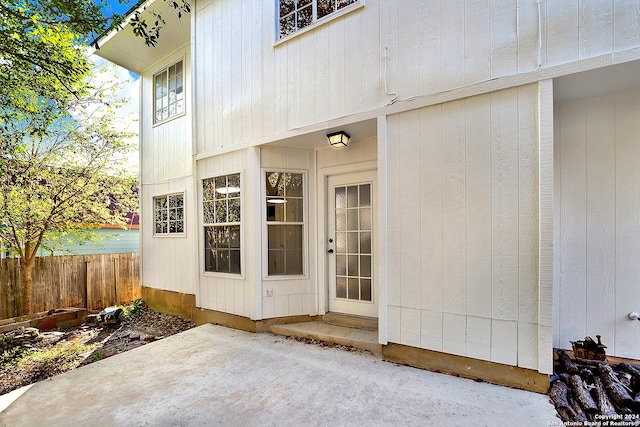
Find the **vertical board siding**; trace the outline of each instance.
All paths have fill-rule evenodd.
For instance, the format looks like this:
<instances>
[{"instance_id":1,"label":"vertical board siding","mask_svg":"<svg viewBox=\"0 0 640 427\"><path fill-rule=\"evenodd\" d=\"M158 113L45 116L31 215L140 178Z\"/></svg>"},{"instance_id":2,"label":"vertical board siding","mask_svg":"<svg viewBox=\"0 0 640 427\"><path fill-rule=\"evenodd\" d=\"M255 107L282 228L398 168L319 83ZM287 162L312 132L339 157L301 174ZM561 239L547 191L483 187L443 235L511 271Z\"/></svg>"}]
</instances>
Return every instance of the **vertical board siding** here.
<instances>
[{"instance_id":1,"label":"vertical board siding","mask_svg":"<svg viewBox=\"0 0 640 427\"><path fill-rule=\"evenodd\" d=\"M640 310L640 292L638 288L640 248L640 157L640 126L637 119L640 115L640 88L623 93L560 103L556 107L556 167L560 172L557 184L560 190L556 202L560 217L559 221L560 269L557 300L559 308L554 324L554 346L570 349L570 342L589 336L601 335L609 355L636 358L640 350L639 325L627 319L627 313Z\"/></svg>"},{"instance_id":2,"label":"vertical board siding","mask_svg":"<svg viewBox=\"0 0 640 427\"><path fill-rule=\"evenodd\" d=\"M426 1L416 0L394 1L367 0L365 6L312 28L279 44L275 35L277 2L221 0L199 4L195 11L194 41L195 71L198 87L194 94L197 107L197 153L211 153L235 145L247 145L253 140L272 137L286 131L381 107L393 99L404 100L506 76L522 73L640 46L640 0L596 1L561 0L538 3L533 1L483 0Z\"/></svg>"},{"instance_id":3,"label":"vertical board siding","mask_svg":"<svg viewBox=\"0 0 640 427\"><path fill-rule=\"evenodd\" d=\"M190 175L192 166L191 161L192 148L191 133L191 98L193 94L192 87L189 48L186 46L160 61L150 68L141 78L143 104L141 123L141 149L143 161L141 169L141 180L143 184L152 183ZM153 94L154 88L153 73L180 59L184 59L184 66L185 114L154 126Z\"/></svg>"},{"instance_id":4,"label":"vertical board siding","mask_svg":"<svg viewBox=\"0 0 640 427\"><path fill-rule=\"evenodd\" d=\"M261 148L261 167L271 171L301 170L307 171L306 180L305 206L306 234L304 238L306 251L304 255L307 267L304 277L274 278L265 278L266 272L262 270L262 265L257 265L256 276L261 284L258 289L262 296L262 318L317 314L317 304L315 291L316 263L316 256L311 239L314 233L316 221L314 217L310 212L315 212L315 180L313 172L314 163L314 152L309 150L281 148ZM263 189L253 193L259 196L259 208L254 216L257 228L262 231L265 223L262 208L264 202ZM260 252L260 260L267 256L260 244L256 244L254 250ZM267 296L266 290L272 290L273 296ZM262 170L258 170L260 177L262 183Z\"/></svg>"},{"instance_id":5,"label":"vertical board siding","mask_svg":"<svg viewBox=\"0 0 640 427\"><path fill-rule=\"evenodd\" d=\"M389 341L415 346L416 336L420 337L420 347L507 364L536 368L538 357L536 311L520 313L520 307L532 303L531 296L537 297L538 216L537 85L529 85L395 115L388 118L389 140L388 165L388 204L390 213L397 205L401 214L388 216L389 244ZM420 327L417 331L414 324L408 331L408 320L415 317L413 310L420 310ZM418 308L412 300L416 298L422 299ZM420 233L419 243L411 237ZM527 352L532 356L518 356Z\"/></svg>"},{"instance_id":6,"label":"vertical board siding","mask_svg":"<svg viewBox=\"0 0 640 427\"><path fill-rule=\"evenodd\" d=\"M253 183L259 171L246 169L248 153L246 149L200 160L197 164L198 175L196 185L197 189L196 202L193 206L198 210L193 217L197 219L197 224L194 228L194 237L190 240L196 261L193 267L198 278L194 283L198 283L197 293L198 297L198 307L229 313L245 317L254 318L256 308L253 299L255 283L251 281L255 276L255 266L251 265L250 260L254 258L254 250L259 250L254 243L255 237L247 235L247 230L251 230L259 214L247 208L251 200L248 194L256 194ZM241 173L242 200L241 205L241 248L242 252L241 265L242 275L234 275L210 273L204 271L204 233L201 210L202 184L203 179L226 175L232 173Z\"/></svg>"},{"instance_id":7,"label":"vertical board siding","mask_svg":"<svg viewBox=\"0 0 640 427\"><path fill-rule=\"evenodd\" d=\"M122 254L37 257L32 271L33 283L32 308L34 312L42 312L54 309L73 307L86 308L90 310L99 310L108 306L130 302L141 297L139 270L139 255L135 253ZM0 264L0 319L15 317L22 313L22 276L18 259L1 259Z\"/></svg>"},{"instance_id":8,"label":"vertical board siding","mask_svg":"<svg viewBox=\"0 0 640 427\"><path fill-rule=\"evenodd\" d=\"M486 196L491 193L491 175L485 172L491 169L491 112L490 105L482 96L466 100L466 126L465 169L467 194L465 205L466 252L467 262L465 274L467 298L466 314L475 316L491 318L492 296L491 288L492 280L492 231L491 212L492 206L491 199Z\"/></svg>"},{"instance_id":9,"label":"vertical board siding","mask_svg":"<svg viewBox=\"0 0 640 427\"><path fill-rule=\"evenodd\" d=\"M199 205L193 192L193 181L191 176L154 184L143 184L141 194L141 210L140 225L142 252L141 270L143 286L189 294L196 294L196 277L199 266L198 261L198 238L196 234ZM184 192L184 219L185 233L181 235L154 235L154 216L153 197Z\"/></svg>"}]
</instances>

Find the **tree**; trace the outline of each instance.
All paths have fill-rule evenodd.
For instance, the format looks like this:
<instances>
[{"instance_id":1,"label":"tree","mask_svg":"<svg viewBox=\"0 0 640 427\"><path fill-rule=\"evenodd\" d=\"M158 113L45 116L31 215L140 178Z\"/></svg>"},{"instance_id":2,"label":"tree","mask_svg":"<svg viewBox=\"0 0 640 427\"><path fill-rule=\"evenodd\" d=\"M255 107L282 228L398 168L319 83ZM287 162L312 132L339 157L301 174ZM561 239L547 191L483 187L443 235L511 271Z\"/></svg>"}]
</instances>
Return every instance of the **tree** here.
<instances>
[{"instance_id":1,"label":"tree","mask_svg":"<svg viewBox=\"0 0 640 427\"><path fill-rule=\"evenodd\" d=\"M0 139L10 142L13 150L0 156L0 239L19 255L22 274L23 296L23 313L31 313L32 278L31 273L37 251L45 244L55 244L66 238L91 239L94 226L104 224L126 225L130 212L136 212L135 179L128 171L126 154L135 148L128 132L114 128L114 112L122 103L112 97L116 87L108 83L96 85L94 81L86 80L75 96L68 97L63 105L36 97L25 98L23 112L5 123L0 129Z\"/></svg>"},{"instance_id":2,"label":"tree","mask_svg":"<svg viewBox=\"0 0 640 427\"><path fill-rule=\"evenodd\" d=\"M85 56L87 46L97 36L122 25L126 17L113 11L114 0L3 0L0 4L0 87L3 93L0 97L0 125L14 114L19 114L24 106L21 101L22 94L26 92L64 105L69 96L77 96L84 78L91 70ZM164 23L162 15L151 8L147 19L142 16L142 11L136 9L130 22L135 34L143 38L148 46L155 46ZM186 0L163 0L181 17L183 13L190 13L190 7ZM139 5L139 0L116 0L123 7ZM0 146L0 150L6 151L11 148Z\"/></svg>"}]
</instances>

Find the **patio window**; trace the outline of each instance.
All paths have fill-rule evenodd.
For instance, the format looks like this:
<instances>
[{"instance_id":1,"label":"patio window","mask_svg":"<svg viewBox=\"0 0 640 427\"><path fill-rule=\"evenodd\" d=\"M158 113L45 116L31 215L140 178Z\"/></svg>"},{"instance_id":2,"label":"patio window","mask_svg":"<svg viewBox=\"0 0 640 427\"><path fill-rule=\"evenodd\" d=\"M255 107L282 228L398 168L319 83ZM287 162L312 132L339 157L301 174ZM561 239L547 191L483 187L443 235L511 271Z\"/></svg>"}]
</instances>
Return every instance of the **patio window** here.
<instances>
[{"instance_id":1,"label":"patio window","mask_svg":"<svg viewBox=\"0 0 640 427\"><path fill-rule=\"evenodd\" d=\"M304 224L303 207L304 197L303 174L299 173L275 172L266 172L266 193L267 249L268 276L281 275L304 275L303 260L303 238Z\"/></svg>"},{"instance_id":2,"label":"patio window","mask_svg":"<svg viewBox=\"0 0 640 427\"><path fill-rule=\"evenodd\" d=\"M241 274L241 199L240 174L232 174L203 180L203 213L205 252L205 271L213 272Z\"/></svg>"}]
</instances>

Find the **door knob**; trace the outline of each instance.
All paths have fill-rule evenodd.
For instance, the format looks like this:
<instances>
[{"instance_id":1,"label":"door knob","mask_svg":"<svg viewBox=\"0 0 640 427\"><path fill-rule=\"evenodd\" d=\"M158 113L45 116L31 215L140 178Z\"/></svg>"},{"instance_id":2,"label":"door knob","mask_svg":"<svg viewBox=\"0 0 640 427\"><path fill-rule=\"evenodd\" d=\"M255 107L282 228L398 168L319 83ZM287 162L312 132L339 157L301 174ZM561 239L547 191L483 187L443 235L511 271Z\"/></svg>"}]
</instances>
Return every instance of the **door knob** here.
<instances>
[{"instance_id":1,"label":"door knob","mask_svg":"<svg viewBox=\"0 0 640 427\"><path fill-rule=\"evenodd\" d=\"M329 249L327 252L330 254L334 253L334 250L333 249Z\"/></svg>"}]
</instances>

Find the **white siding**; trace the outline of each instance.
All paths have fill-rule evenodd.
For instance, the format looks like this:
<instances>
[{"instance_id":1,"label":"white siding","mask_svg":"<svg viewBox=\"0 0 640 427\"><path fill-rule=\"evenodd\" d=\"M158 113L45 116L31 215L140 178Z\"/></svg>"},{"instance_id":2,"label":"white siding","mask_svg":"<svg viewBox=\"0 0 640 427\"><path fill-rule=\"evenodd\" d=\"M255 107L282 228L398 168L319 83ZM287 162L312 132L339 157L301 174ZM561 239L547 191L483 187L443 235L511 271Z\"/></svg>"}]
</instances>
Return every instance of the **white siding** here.
<instances>
[{"instance_id":1,"label":"white siding","mask_svg":"<svg viewBox=\"0 0 640 427\"><path fill-rule=\"evenodd\" d=\"M315 210L315 188L314 151L297 149L275 148L261 148L261 165L263 170L276 171L296 170L305 172L307 192L305 196L305 208L307 212L304 217L306 222L306 232L303 238L304 258L306 262L305 275L301 276L270 278L262 265L266 265L266 235L263 234L263 245L254 244L261 252L264 260L261 266L260 275L262 287L263 318L267 318L298 315L316 315L318 302L315 280L316 275L317 255L315 248L315 238L316 220L314 214ZM263 206L265 202L264 193L261 189L257 193L260 207L257 211L261 231L265 223ZM272 296L267 296L267 290L272 290ZM254 237L253 242L260 241Z\"/></svg>"},{"instance_id":2,"label":"white siding","mask_svg":"<svg viewBox=\"0 0 640 427\"><path fill-rule=\"evenodd\" d=\"M198 162L198 179L196 184L198 191L197 199L195 205L198 209L197 216L198 221L197 234L192 240L192 245L197 248L197 253L199 280L198 307L224 312L255 319L256 313L255 294L257 290L255 285L259 280L259 269L253 261L259 248L260 236L256 234L256 222L258 218L255 206L255 198L258 193L258 171L252 166L255 161L252 156L253 150L241 150L235 152L209 158ZM234 173L241 173L241 275L212 273L204 271L204 232L202 216L202 180Z\"/></svg>"},{"instance_id":3,"label":"white siding","mask_svg":"<svg viewBox=\"0 0 640 427\"><path fill-rule=\"evenodd\" d=\"M196 280L197 264L196 247L193 243L196 229L194 210L197 205L192 189L192 181L190 177L157 184L143 184L141 195L141 206L140 229L142 246L141 255L141 265L142 285L147 287L189 294L196 294ZM154 220L153 197L165 195L175 193L185 193L185 234L180 236L163 235L154 237Z\"/></svg>"},{"instance_id":4,"label":"white siding","mask_svg":"<svg viewBox=\"0 0 640 427\"><path fill-rule=\"evenodd\" d=\"M640 324L627 319L628 312L640 311L640 292L638 286L640 275L640 150L640 88L623 93L562 103L555 106L556 113L555 124L557 187L556 203L558 215L559 251L559 281L556 286L554 303L558 308L554 326L554 347L571 348L570 341L580 340L587 336L601 335L608 354L636 358L640 351Z\"/></svg>"},{"instance_id":5,"label":"white siding","mask_svg":"<svg viewBox=\"0 0 640 427\"><path fill-rule=\"evenodd\" d=\"M189 49L187 45L184 48L174 53L155 64L141 76L142 93L141 112L141 149L142 153L141 180L143 184L156 183L192 175L191 107L190 109L192 92ZM156 125L153 124L154 115L153 96L153 73L181 59L184 59L185 99L185 114Z\"/></svg>"},{"instance_id":6,"label":"white siding","mask_svg":"<svg viewBox=\"0 0 640 427\"><path fill-rule=\"evenodd\" d=\"M538 260L538 186L537 85L529 85L390 116L388 120L388 201L389 341L533 369L538 369L537 326Z\"/></svg>"},{"instance_id":7,"label":"white siding","mask_svg":"<svg viewBox=\"0 0 640 427\"><path fill-rule=\"evenodd\" d=\"M250 144L253 140L277 138L277 134L326 121L383 107L393 99L406 100L497 78L528 72L640 46L640 0L581 2L577 0L542 1L540 6L534 1L487 0L423 1L411 0L395 1L367 0L365 6L281 43L275 43L275 1L249 0L243 1L219 0L214 2L198 0L194 16L194 54L196 58L197 152L210 154L230 147Z\"/></svg>"},{"instance_id":8,"label":"white siding","mask_svg":"<svg viewBox=\"0 0 640 427\"><path fill-rule=\"evenodd\" d=\"M191 98L190 63L189 46L185 47L162 59L141 75L142 98L141 107L141 189L140 193L141 207L140 229L142 246L141 255L141 278L143 286L159 289L191 294L196 294L197 250L195 245L196 231L196 197L193 193L192 163L191 116L190 106ZM185 114L157 125L153 126L153 74L158 70L182 58L185 66ZM154 236L153 197L173 193L185 193L185 234L181 236Z\"/></svg>"}]
</instances>

